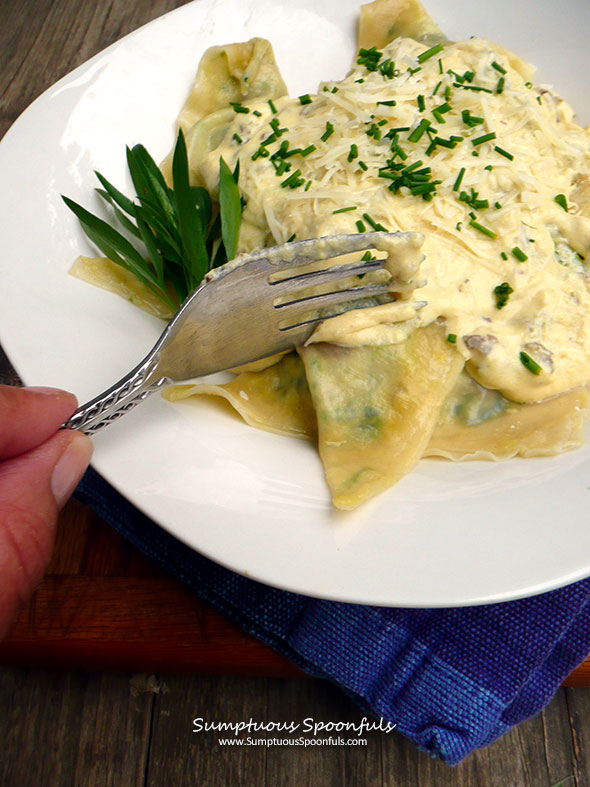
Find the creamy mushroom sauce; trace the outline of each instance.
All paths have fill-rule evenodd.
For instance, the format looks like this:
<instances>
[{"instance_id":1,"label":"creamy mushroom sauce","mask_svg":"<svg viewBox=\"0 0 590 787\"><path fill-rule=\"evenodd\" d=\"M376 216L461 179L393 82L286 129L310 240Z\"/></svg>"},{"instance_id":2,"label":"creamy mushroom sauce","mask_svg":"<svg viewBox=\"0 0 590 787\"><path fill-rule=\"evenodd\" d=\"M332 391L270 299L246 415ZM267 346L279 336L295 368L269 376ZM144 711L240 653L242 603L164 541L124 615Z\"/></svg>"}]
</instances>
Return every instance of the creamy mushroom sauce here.
<instances>
[{"instance_id":1,"label":"creamy mushroom sauce","mask_svg":"<svg viewBox=\"0 0 590 787\"><path fill-rule=\"evenodd\" d=\"M467 369L481 384L522 402L539 401L590 381L590 294L585 262L590 252L590 134L573 122L573 110L547 87L532 87L533 69L513 54L481 38L430 49L410 38L400 38L378 52L369 49L343 81L321 84L317 95L236 106L236 114L220 145L202 161L200 172L209 189L216 189L220 154L232 167L240 159L240 185L245 201L244 221L262 233L263 243L377 229L422 233L424 258L409 298L363 313L352 313L329 320L316 332L314 339L346 345L375 345L402 341L416 328L438 320L467 362Z\"/></svg>"}]
</instances>

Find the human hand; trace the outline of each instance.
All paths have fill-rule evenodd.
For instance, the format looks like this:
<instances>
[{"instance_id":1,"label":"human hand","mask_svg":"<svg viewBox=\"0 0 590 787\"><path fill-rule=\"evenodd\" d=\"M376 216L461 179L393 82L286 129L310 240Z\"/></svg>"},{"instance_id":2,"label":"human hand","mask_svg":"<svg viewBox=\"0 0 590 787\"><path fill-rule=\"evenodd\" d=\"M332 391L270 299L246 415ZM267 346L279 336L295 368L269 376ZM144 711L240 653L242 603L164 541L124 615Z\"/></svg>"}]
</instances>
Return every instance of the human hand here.
<instances>
[{"instance_id":1,"label":"human hand","mask_svg":"<svg viewBox=\"0 0 590 787\"><path fill-rule=\"evenodd\" d=\"M7 632L20 606L27 600L42 577L50 558L58 513L73 491L88 465L92 452L92 442L82 433L68 430L56 431L78 405L73 395L57 389L24 389L0 385L0 638Z\"/></svg>"}]
</instances>

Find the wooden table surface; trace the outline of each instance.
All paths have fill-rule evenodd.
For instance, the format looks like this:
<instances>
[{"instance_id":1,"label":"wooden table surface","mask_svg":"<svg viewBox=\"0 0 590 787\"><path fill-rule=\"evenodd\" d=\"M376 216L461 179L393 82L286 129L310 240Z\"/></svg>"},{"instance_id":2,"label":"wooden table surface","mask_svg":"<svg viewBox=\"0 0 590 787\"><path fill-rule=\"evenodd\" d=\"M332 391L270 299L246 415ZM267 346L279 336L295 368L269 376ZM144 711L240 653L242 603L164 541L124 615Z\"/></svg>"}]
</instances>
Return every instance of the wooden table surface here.
<instances>
[{"instance_id":1,"label":"wooden table surface","mask_svg":"<svg viewBox=\"0 0 590 787\"><path fill-rule=\"evenodd\" d=\"M289 662L245 634L185 590L120 538L90 509L71 501L61 515L54 558L48 575L0 648L0 785L226 785L418 785L422 787L454 785L546 787L590 784L590 690L590 664L582 665L544 711L452 770L418 752L397 733L369 733L366 747L220 747L215 733L192 733L192 719L279 721L283 720L360 721L363 714L331 684L303 678ZM148 21L184 3L177 0L146 0L131 5L119 0L24 0L14 3L0 2L0 138L23 110L48 86L109 44ZM0 383L18 384L18 379L0 348Z\"/></svg>"}]
</instances>

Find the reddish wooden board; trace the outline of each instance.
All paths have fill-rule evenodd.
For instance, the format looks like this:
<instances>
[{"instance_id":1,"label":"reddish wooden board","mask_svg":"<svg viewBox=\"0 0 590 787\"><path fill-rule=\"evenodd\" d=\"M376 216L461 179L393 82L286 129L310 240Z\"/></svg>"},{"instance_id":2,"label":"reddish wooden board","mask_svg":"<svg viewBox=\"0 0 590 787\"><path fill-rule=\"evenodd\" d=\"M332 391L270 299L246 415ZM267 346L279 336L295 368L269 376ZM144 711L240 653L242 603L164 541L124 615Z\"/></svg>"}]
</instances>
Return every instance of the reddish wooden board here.
<instances>
[{"instance_id":1,"label":"reddish wooden board","mask_svg":"<svg viewBox=\"0 0 590 787\"><path fill-rule=\"evenodd\" d=\"M163 572L108 526L90 508L71 501L61 515L54 557L47 574L28 605L22 611L8 636L0 645L0 664L20 666L120 670L137 672L184 671L218 674L244 674L264 676L293 676L304 674L286 659L244 632ZM588 659L565 683L571 686L590 686L590 663Z\"/></svg>"}]
</instances>

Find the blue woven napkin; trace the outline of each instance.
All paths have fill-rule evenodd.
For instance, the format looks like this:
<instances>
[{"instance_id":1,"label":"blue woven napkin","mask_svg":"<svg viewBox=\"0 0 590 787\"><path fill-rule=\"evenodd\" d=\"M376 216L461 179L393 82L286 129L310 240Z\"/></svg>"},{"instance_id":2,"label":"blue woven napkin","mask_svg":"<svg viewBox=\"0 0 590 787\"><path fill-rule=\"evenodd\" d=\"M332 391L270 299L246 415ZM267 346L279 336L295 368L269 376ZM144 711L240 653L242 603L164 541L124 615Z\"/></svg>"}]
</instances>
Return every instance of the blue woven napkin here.
<instances>
[{"instance_id":1,"label":"blue woven napkin","mask_svg":"<svg viewBox=\"0 0 590 787\"><path fill-rule=\"evenodd\" d=\"M515 725L541 710L567 675L590 653L590 579L527 599L485 606L441 609L410 609L374 607L318 600L269 587L229 571L189 549L139 512L90 468L78 488L76 497L96 510L115 529L200 596L251 633L277 650L309 673L332 680L356 700L363 709L393 724L419 748L454 765L475 749L487 745Z\"/></svg>"}]
</instances>

